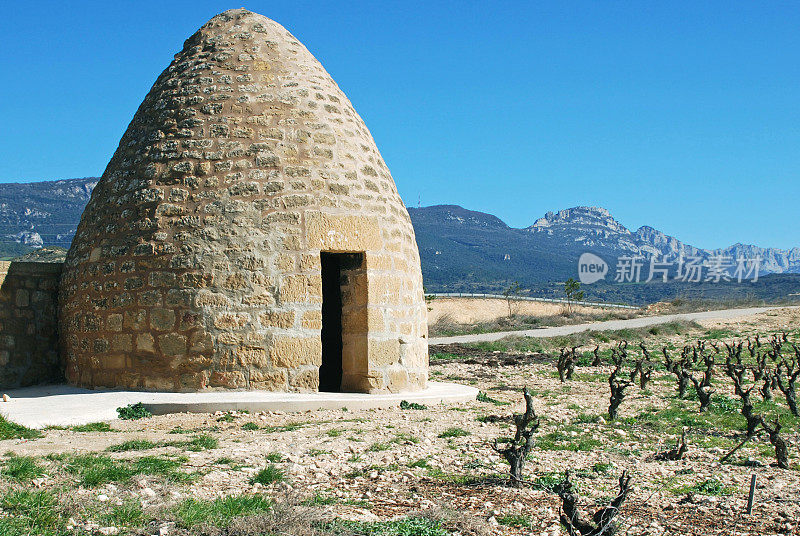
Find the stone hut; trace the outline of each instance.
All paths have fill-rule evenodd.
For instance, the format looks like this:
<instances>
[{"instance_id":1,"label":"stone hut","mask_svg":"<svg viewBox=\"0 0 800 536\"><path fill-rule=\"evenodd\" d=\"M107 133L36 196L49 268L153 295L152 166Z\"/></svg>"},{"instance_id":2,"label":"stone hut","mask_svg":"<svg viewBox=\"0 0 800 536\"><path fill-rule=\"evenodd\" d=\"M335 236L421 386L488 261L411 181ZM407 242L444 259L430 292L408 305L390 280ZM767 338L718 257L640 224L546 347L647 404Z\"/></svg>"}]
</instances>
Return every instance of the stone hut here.
<instances>
[{"instance_id":1,"label":"stone hut","mask_svg":"<svg viewBox=\"0 0 800 536\"><path fill-rule=\"evenodd\" d=\"M168 68L160 75L136 113L91 197L64 265L59 298L60 345L67 381L78 386L150 390L193 391L216 388L285 391L397 392L425 388L427 376L427 324L418 250L408 213L370 133L346 96L312 54L279 23L239 8L214 17L187 40Z\"/></svg>"}]
</instances>

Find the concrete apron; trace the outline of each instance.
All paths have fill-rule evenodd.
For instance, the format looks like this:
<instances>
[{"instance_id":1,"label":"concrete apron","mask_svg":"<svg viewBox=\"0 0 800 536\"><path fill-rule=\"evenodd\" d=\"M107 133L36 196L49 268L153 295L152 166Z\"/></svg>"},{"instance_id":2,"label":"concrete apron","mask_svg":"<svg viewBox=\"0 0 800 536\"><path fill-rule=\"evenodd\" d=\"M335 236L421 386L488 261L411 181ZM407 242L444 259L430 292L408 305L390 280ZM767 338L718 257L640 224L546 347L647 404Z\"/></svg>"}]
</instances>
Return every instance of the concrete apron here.
<instances>
[{"instance_id":1,"label":"concrete apron","mask_svg":"<svg viewBox=\"0 0 800 536\"><path fill-rule=\"evenodd\" d=\"M423 391L400 393L365 394L361 393L293 393L258 391L218 391L190 393L144 392L128 391L92 390L63 385L51 385L14 389L5 392L11 399L7 402L0 401L0 413L10 421L32 428L43 428L47 426L70 426L117 419L116 408L140 402L155 415L184 412L195 413L208 413L218 411L266 411L299 412L326 409L366 409L395 407L403 400L427 405L473 401L479 392L476 388L453 383L428 382L428 387Z\"/></svg>"}]
</instances>

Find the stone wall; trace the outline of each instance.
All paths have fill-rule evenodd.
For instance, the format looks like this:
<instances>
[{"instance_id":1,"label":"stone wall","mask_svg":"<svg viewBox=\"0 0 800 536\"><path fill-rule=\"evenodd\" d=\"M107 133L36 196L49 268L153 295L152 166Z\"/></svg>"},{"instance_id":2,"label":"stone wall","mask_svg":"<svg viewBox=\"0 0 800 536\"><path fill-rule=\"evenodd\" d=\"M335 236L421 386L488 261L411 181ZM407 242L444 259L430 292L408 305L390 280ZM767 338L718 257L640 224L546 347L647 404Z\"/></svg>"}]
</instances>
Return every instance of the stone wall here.
<instances>
[{"instance_id":1,"label":"stone wall","mask_svg":"<svg viewBox=\"0 0 800 536\"><path fill-rule=\"evenodd\" d=\"M59 358L57 328L57 301L58 283L62 268L62 263L12 262L0 261L0 387L5 389L44 383L51 383L64 381Z\"/></svg>"}]
</instances>

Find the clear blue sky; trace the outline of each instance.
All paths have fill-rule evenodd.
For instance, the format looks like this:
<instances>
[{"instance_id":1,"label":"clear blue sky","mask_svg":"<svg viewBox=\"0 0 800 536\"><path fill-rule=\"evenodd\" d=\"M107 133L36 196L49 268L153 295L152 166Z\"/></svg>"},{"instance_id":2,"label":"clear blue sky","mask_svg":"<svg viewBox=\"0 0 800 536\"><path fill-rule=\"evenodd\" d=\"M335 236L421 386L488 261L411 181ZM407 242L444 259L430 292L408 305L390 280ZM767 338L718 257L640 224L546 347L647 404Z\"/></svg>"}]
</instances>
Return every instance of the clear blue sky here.
<instances>
[{"instance_id":1,"label":"clear blue sky","mask_svg":"<svg viewBox=\"0 0 800 536\"><path fill-rule=\"evenodd\" d=\"M243 6L277 20L294 33L326 67L354 104L372 132L408 206L450 203L495 214L514 227L526 226L547 211L582 205L606 206L628 228L650 225L699 247L722 247L737 241L775 247L800 246L800 91L800 5L796 2L556 2L359 2L293 1L252 1ZM241 4L210 1L108 1L98 2L7 2L0 23L0 182L30 181L100 175L142 98L186 38L214 14Z\"/></svg>"}]
</instances>

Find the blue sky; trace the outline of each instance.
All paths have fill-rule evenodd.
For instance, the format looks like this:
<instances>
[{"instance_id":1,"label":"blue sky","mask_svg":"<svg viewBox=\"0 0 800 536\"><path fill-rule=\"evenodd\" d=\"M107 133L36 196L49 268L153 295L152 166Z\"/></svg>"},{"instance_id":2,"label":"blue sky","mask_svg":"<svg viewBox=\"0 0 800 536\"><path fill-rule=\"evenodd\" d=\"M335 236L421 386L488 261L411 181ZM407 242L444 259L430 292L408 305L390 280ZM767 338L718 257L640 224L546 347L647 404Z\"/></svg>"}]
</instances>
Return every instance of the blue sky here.
<instances>
[{"instance_id":1,"label":"blue sky","mask_svg":"<svg viewBox=\"0 0 800 536\"><path fill-rule=\"evenodd\" d=\"M604 206L629 228L650 225L699 247L722 247L738 241L782 248L800 246L800 226L797 222L800 177L800 4L793 2L378 2L291 1L249 2L243 6L277 20L298 37L324 65L352 101L371 130L407 205L455 204L495 214L514 227L527 226L546 212L583 204ZM187 38L212 15L241 4L198 1L8 2L0 19L0 183L100 175L145 93Z\"/></svg>"}]
</instances>

